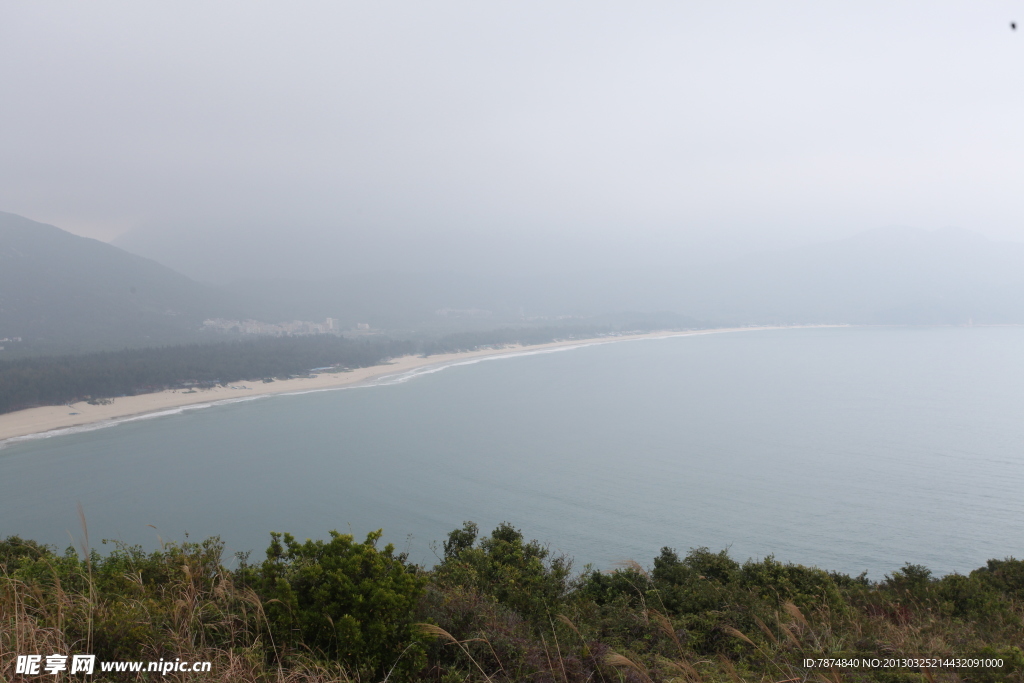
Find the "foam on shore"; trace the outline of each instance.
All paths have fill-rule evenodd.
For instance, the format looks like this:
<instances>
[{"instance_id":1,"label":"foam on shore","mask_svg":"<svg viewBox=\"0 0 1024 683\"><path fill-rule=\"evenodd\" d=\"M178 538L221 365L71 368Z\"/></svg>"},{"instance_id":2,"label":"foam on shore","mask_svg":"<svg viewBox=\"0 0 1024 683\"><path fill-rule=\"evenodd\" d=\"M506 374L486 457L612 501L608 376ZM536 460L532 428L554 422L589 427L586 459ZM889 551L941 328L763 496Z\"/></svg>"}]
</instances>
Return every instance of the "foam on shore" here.
<instances>
[{"instance_id":1,"label":"foam on shore","mask_svg":"<svg viewBox=\"0 0 1024 683\"><path fill-rule=\"evenodd\" d=\"M348 389L396 385L453 367L467 366L486 361L554 353L603 344L651 340L732 332L786 329L782 327L745 327L682 331L665 331L641 334L552 342L529 347L518 346L439 355L427 357L407 356L393 360L386 364L357 369L346 373L324 373L313 378L301 378L267 383L240 381L226 387L205 390L187 398L185 393L173 390L120 398L112 406L88 407L96 416L79 416L85 408L79 408L74 415L63 412L77 405L33 408L0 415L0 449L15 443L93 431L136 421L171 416L221 405L250 401L276 395L298 395ZM248 395L230 395L239 390L255 392ZM396 372L388 368L393 365L403 367ZM813 325L804 327L836 327L832 325Z\"/></svg>"}]
</instances>

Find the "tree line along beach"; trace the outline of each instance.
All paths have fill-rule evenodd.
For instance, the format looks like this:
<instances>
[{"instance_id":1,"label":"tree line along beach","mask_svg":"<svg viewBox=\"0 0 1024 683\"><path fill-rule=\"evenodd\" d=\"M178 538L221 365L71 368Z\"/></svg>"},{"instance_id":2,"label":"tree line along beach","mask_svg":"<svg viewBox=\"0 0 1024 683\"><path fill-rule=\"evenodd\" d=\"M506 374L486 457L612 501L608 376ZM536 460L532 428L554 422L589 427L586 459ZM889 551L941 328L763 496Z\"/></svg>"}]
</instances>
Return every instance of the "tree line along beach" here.
<instances>
[{"instance_id":1,"label":"tree line along beach","mask_svg":"<svg viewBox=\"0 0 1024 683\"><path fill-rule=\"evenodd\" d=\"M463 351L427 355L411 354L387 359L384 363L336 371L325 371L294 378L228 380L197 387L186 387L115 397L103 396L91 401L83 399L67 404L32 407L0 414L0 442L50 432L156 413L193 405L279 394L337 389L392 375L397 375L424 368L478 359L528 352L554 351L584 345L676 336L736 332L778 328L766 326L682 331L661 331L552 341L526 345L519 343L503 344Z\"/></svg>"}]
</instances>

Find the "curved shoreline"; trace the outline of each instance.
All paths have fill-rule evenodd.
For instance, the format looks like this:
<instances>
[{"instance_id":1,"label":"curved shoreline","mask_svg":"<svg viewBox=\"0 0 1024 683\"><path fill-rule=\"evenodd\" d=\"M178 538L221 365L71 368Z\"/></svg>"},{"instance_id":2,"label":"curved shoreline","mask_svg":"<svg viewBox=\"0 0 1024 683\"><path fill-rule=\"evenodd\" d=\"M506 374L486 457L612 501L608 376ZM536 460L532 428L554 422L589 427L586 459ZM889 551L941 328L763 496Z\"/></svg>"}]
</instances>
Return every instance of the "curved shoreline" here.
<instances>
[{"instance_id":1,"label":"curved shoreline","mask_svg":"<svg viewBox=\"0 0 1024 683\"><path fill-rule=\"evenodd\" d=\"M91 405L83 401L68 405L37 407L0 415L0 449L13 442L61 435L73 430L90 431L132 420L153 418L191 408L196 409L272 395L306 393L355 387L393 377L395 382L405 381L423 373L416 370L436 370L491 358L522 356L616 342L734 332L800 328L840 327L836 325L807 325L728 328L682 331L666 331L562 341L526 346L516 346L428 356L403 356L384 364L355 369L345 373L322 373L313 377L274 381L270 383L241 381L224 386L190 391L173 390L116 398L110 405Z\"/></svg>"}]
</instances>

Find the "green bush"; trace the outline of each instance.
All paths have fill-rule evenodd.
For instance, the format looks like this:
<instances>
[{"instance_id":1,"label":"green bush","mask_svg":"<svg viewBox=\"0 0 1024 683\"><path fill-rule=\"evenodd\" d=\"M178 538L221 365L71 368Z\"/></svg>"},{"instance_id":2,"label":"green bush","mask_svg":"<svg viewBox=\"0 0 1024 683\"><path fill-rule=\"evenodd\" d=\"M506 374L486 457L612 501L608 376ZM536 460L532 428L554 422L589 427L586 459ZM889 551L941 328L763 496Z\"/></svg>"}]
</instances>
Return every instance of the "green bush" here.
<instances>
[{"instance_id":1,"label":"green bush","mask_svg":"<svg viewBox=\"0 0 1024 683\"><path fill-rule=\"evenodd\" d=\"M1002 610L997 592L984 582L975 576L970 577L957 574L950 574L936 582L934 587L942 613L961 619L983 615L993 617Z\"/></svg>"},{"instance_id":2,"label":"green bush","mask_svg":"<svg viewBox=\"0 0 1024 683\"><path fill-rule=\"evenodd\" d=\"M514 610L538 626L547 623L551 615L556 613L570 590L571 563L564 557L549 558L549 551L536 541L525 542L522 532L507 523L500 524L489 536L476 541L477 526L469 521L462 528L449 533L448 541L444 545L446 558L435 568L435 579L439 584L474 588L483 594L492 596L501 604Z\"/></svg>"},{"instance_id":3,"label":"green bush","mask_svg":"<svg viewBox=\"0 0 1024 683\"><path fill-rule=\"evenodd\" d=\"M979 579L997 591L1013 596L1020 600L1024 600L1024 561L1010 557L1002 560L991 559L987 561L986 567L980 568L971 572L970 577Z\"/></svg>"},{"instance_id":4,"label":"green bush","mask_svg":"<svg viewBox=\"0 0 1024 683\"><path fill-rule=\"evenodd\" d=\"M382 676L394 667L395 671L409 673L423 667L426 638L413 628L413 614L428 579L406 563L404 556L396 555L390 543L382 551L376 547L382 531L371 532L364 543L355 543L352 536L332 531L330 541L297 542L290 534L273 533L266 560L256 568L243 567L240 571L241 580L253 583L263 600L275 643L293 649L309 649L322 658L340 661L348 670Z\"/></svg>"},{"instance_id":5,"label":"green bush","mask_svg":"<svg viewBox=\"0 0 1024 683\"><path fill-rule=\"evenodd\" d=\"M718 553L712 553L706 548L692 549L685 559L681 560L675 551L666 547L654 561L652 576L661 606L672 615L696 615L720 609L731 600L731 592L727 587L737 576L738 564L733 561L724 550Z\"/></svg>"},{"instance_id":6,"label":"green bush","mask_svg":"<svg viewBox=\"0 0 1024 683\"><path fill-rule=\"evenodd\" d=\"M821 604L826 604L835 610L841 609L844 602L842 595L832 576L827 572L816 568L793 564L783 564L770 556L758 562L748 561L743 565L740 574L740 585L745 588L758 594L760 598L769 602L774 609L779 609L786 602L792 602L803 610L808 611Z\"/></svg>"},{"instance_id":7,"label":"green bush","mask_svg":"<svg viewBox=\"0 0 1024 683\"><path fill-rule=\"evenodd\" d=\"M901 569L894 571L891 575L887 575L884 584L887 588L900 592L905 592L918 597L923 597L934 580L931 570L924 566L918 564L906 563Z\"/></svg>"},{"instance_id":8,"label":"green bush","mask_svg":"<svg viewBox=\"0 0 1024 683\"><path fill-rule=\"evenodd\" d=\"M633 568L622 568L609 572L589 571L581 580L578 591L578 597L592 601L599 606L614 605L619 608L629 608L642 606L645 602L649 592L653 587L651 579L643 573Z\"/></svg>"},{"instance_id":9,"label":"green bush","mask_svg":"<svg viewBox=\"0 0 1024 683\"><path fill-rule=\"evenodd\" d=\"M717 553L713 553L706 547L691 549L682 563L705 579L723 584L727 584L737 579L740 566L737 562L728 556L727 550L722 550Z\"/></svg>"}]
</instances>

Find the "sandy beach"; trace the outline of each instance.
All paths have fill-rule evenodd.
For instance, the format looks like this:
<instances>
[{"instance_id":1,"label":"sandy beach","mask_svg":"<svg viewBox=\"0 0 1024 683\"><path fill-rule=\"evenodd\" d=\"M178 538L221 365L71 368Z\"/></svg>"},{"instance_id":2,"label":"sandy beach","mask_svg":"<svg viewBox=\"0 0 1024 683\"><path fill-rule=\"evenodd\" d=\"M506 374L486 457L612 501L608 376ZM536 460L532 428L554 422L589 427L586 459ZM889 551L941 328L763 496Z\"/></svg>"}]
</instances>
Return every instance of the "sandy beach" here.
<instances>
[{"instance_id":1,"label":"sandy beach","mask_svg":"<svg viewBox=\"0 0 1024 683\"><path fill-rule=\"evenodd\" d=\"M528 346L514 346L424 357L411 355L394 359L388 363L339 373L321 373L311 377L267 382L240 381L213 388L188 391L180 389L116 398L108 405L91 405L85 401L67 405L38 407L0 415L0 444L9 439L151 414L186 406L267 395L334 389L427 367L447 365L477 358L539 352L597 344L634 340L770 329L780 329L768 327L744 327L686 331L668 331L561 341Z\"/></svg>"}]
</instances>

